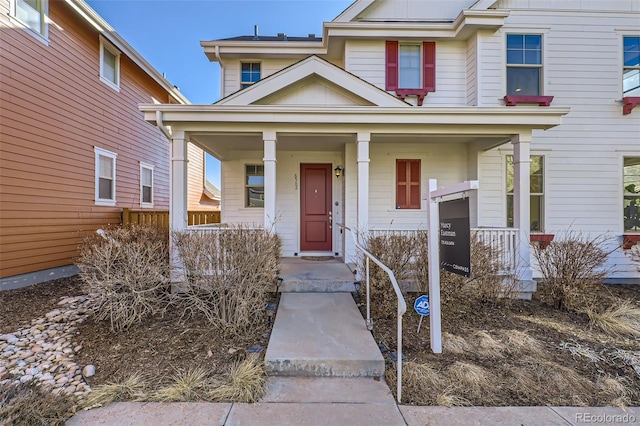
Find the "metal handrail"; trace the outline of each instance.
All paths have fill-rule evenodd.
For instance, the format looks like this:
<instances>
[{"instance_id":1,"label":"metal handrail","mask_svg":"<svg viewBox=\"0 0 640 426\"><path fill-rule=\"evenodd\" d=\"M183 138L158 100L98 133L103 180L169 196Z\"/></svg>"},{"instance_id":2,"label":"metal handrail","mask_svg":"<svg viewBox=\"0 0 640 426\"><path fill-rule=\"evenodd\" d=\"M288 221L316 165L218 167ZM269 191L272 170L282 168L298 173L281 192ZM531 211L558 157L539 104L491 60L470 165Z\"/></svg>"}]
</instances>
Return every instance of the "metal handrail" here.
<instances>
[{"instance_id":1,"label":"metal handrail","mask_svg":"<svg viewBox=\"0 0 640 426\"><path fill-rule=\"evenodd\" d=\"M370 281L369 277L370 259L386 272L390 279L398 300L397 311L397 348L396 352L397 356L397 400L400 404L402 396L402 315L406 312L407 306L393 271L362 246L359 243L353 231L347 226L337 223L339 227L347 230L351 233L356 248L360 250L366 256L366 286L367 316L366 323L369 330L373 330L373 324L370 313Z\"/></svg>"}]
</instances>

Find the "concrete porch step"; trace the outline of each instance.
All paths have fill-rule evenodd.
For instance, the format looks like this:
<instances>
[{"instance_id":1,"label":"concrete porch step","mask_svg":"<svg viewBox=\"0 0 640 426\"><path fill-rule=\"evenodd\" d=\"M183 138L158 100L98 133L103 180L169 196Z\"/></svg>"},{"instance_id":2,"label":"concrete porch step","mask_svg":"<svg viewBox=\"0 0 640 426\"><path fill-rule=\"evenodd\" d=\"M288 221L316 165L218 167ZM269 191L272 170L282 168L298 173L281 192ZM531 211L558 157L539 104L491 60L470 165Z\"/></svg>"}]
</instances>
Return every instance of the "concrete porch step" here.
<instances>
[{"instance_id":1,"label":"concrete porch step","mask_svg":"<svg viewBox=\"0 0 640 426\"><path fill-rule=\"evenodd\" d=\"M351 292L355 291L354 283L355 279L354 275L347 265L339 259L324 261L316 261L306 260L299 258L281 258L281 265L280 278L283 280L279 286L279 291L283 293L294 292Z\"/></svg>"},{"instance_id":2,"label":"concrete porch step","mask_svg":"<svg viewBox=\"0 0 640 426\"><path fill-rule=\"evenodd\" d=\"M269 374L283 376L316 376L359 377L368 376L379 377L384 375L384 359L354 302L350 293L283 293L279 305L270 339L265 356L265 365Z\"/></svg>"},{"instance_id":3,"label":"concrete porch step","mask_svg":"<svg viewBox=\"0 0 640 426\"><path fill-rule=\"evenodd\" d=\"M269 377L265 389L265 393L259 402L264 403L330 403L353 404L384 404L395 405L396 402L384 378L374 377L350 377L346 378L338 377L278 377Z\"/></svg>"}]
</instances>

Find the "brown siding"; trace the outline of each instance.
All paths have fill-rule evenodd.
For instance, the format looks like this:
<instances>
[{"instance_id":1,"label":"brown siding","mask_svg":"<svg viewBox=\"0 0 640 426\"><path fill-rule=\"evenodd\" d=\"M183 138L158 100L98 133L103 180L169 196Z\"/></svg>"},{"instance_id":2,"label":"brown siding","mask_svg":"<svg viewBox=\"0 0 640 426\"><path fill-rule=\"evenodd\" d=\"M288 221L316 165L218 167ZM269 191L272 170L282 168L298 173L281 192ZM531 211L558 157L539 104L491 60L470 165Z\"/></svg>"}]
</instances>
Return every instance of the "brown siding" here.
<instances>
[{"instance_id":1,"label":"brown siding","mask_svg":"<svg viewBox=\"0 0 640 426\"><path fill-rule=\"evenodd\" d=\"M0 278L74 263L81 238L98 228L120 222L120 212L123 207L140 209L139 178L139 165L141 161L155 166L154 177L154 209L168 209L169 177L169 143L159 130L144 121L137 107L139 103L151 103L153 98L160 102L169 102L168 93L127 57L120 56L120 93L101 82L99 76L99 36L96 30L80 18L64 1L49 1L49 46L45 45L9 19L9 1L0 0L0 130ZM94 202L94 146L117 153L116 188L117 207L96 206Z\"/></svg>"}]
</instances>

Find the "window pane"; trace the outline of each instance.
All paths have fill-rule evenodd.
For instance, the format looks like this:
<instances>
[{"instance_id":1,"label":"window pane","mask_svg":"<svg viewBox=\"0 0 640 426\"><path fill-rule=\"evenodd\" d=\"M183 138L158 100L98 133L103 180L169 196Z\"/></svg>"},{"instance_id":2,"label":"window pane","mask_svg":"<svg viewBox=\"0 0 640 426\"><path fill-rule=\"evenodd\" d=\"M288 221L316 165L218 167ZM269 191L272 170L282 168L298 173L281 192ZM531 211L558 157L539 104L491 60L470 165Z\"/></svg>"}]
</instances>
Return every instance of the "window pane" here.
<instances>
[{"instance_id":1,"label":"window pane","mask_svg":"<svg viewBox=\"0 0 640 426\"><path fill-rule=\"evenodd\" d=\"M105 199L112 200L113 198L112 184L113 180L101 177L99 179L99 198L101 199Z\"/></svg>"},{"instance_id":2,"label":"window pane","mask_svg":"<svg viewBox=\"0 0 640 426\"><path fill-rule=\"evenodd\" d=\"M99 155L99 177L104 178L113 179L113 159L107 156Z\"/></svg>"},{"instance_id":3,"label":"window pane","mask_svg":"<svg viewBox=\"0 0 640 426\"><path fill-rule=\"evenodd\" d=\"M507 37L507 49L523 49L524 47L524 35L520 34L508 34Z\"/></svg>"},{"instance_id":4,"label":"window pane","mask_svg":"<svg viewBox=\"0 0 640 426\"><path fill-rule=\"evenodd\" d=\"M35 31L42 33L42 19L41 10L42 6L40 0L16 0L16 9L15 13L17 18Z\"/></svg>"},{"instance_id":5,"label":"window pane","mask_svg":"<svg viewBox=\"0 0 640 426\"><path fill-rule=\"evenodd\" d=\"M539 156L532 156L530 166L530 193L544 193L544 182L543 157Z\"/></svg>"},{"instance_id":6,"label":"window pane","mask_svg":"<svg viewBox=\"0 0 640 426\"><path fill-rule=\"evenodd\" d=\"M537 50L525 50L525 55L524 59L525 59L524 63L527 64L536 64L538 65L542 63L541 55L541 51Z\"/></svg>"},{"instance_id":7,"label":"window pane","mask_svg":"<svg viewBox=\"0 0 640 426\"><path fill-rule=\"evenodd\" d=\"M543 197L540 195L532 195L530 198L530 231L542 232L542 207Z\"/></svg>"},{"instance_id":8,"label":"window pane","mask_svg":"<svg viewBox=\"0 0 640 426\"><path fill-rule=\"evenodd\" d=\"M507 95L532 95L536 96L540 95L540 68L514 68L512 67L507 69Z\"/></svg>"},{"instance_id":9,"label":"window pane","mask_svg":"<svg viewBox=\"0 0 640 426\"><path fill-rule=\"evenodd\" d=\"M625 67L629 67L640 66L640 52L625 52L624 55L624 65Z\"/></svg>"},{"instance_id":10,"label":"window pane","mask_svg":"<svg viewBox=\"0 0 640 426\"><path fill-rule=\"evenodd\" d=\"M623 92L624 96L640 96L640 69L635 69L633 70L625 71L623 75Z\"/></svg>"},{"instance_id":11,"label":"window pane","mask_svg":"<svg viewBox=\"0 0 640 426\"><path fill-rule=\"evenodd\" d=\"M142 202L145 203L151 203L152 201L152 188L149 186L143 186L142 189Z\"/></svg>"},{"instance_id":12,"label":"window pane","mask_svg":"<svg viewBox=\"0 0 640 426\"><path fill-rule=\"evenodd\" d=\"M420 79L421 75L421 60L420 45L399 45L399 67L398 88L421 88L422 86Z\"/></svg>"},{"instance_id":13,"label":"window pane","mask_svg":"<svg viewBox=\"0 0 640 426\"><path fill-rule=\"evenodd\" d=\"M530 167L530 231L543 232L544 177L544 156L530 156ZM507 209L507 227L514 227L514 198L513 194L514 188L514 168L512 155L507 155L506 158L507 167L506 171L507 189L507 197L506 201Z\"/></svg>"},{"instance_id":14,"label":"window pane","mask_svg":"<svg viewBox=\"0 0 640 426\"><path fill-rule=\"evenodd\" d=\"M542 44L541 43L542 39L541 35L525 35L524 38L524 48L528 50L539 50L539 52L542 48Z\"/></svg>"},{"instance_id":15,"label":"window pane","mask_svg":"<svg viewBox=\"0 0 640 426\"><path fill-rule=\"evenodd\" d=\"M142 185L152 186L152 170L144 168L142 170Z\"/></svg>"},{"instance_id":16,"label":"window pane","mask_svg":"<svg viewBox=\"0 0 640 426\"><path fill-rule=\"evenodd\" d=\"M507 52L507 63L510 64L523 64L524 62L524 55L522 50L514 50L508 49Z\"/></svg>"},{"instance_id":17,"label":"window pane","mask_svg":"<svg viewBox=\"0 0 640 426\"><path fill-rule=\"evenodd\" d=\"M640 66L640 37L624 37L624 66Z\"/></svg>"},{"instance_id":18,"label":"window pane","mask_svg":"<svg viewBox=\"0 0 640 426\"><path fill-rule=\"evenodd\" d=\"M107 49L103 47L103 77L108 80L117 85L116 70L116 55Z\"/></svg>"},{"instance_id":19,"label":"window pane","mask_svg":"<svg viewBox=\"0 0 640 426\"><path fill-rule=\"evenodd\" d=\"M264 207L264 187L251 187L247 189L247 207Z\"/></svg>"},{"instance_id":20,"label":"window pane","mask_svg":"<svg viewBox=\"0 0 640 426\"><path fill-rule=\"evenodd\" d=\"M261 76L261 67L260 63L241 63L241 87L244 88L260 80Z\"/></svg>"},{"instance_id":21,"label":"window pane","mask_svg":"<svg viewBox=\"0 0 640 426\"><path fill-rule=\"evenodd\" d=\"M246 165L245 170L246 176L245 180L246 190L246 207L264 207L264 165Z\"/></svg>"}]
</instances>

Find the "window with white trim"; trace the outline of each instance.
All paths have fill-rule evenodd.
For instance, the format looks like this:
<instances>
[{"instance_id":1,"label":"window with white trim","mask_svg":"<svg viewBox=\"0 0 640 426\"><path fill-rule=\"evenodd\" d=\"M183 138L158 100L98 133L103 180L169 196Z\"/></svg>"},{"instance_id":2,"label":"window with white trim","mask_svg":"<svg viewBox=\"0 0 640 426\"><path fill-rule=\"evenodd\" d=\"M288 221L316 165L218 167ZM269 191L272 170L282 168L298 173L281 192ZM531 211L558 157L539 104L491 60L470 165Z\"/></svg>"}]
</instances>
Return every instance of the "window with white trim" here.
<instances>
[{"instance_id":1,"label":"window with white trim","mask_svg":"<svg viewBox=\"0 0 640 426\"><path fill-rule=\"evenodd\" d=\"M264 165L247 164L245 167L245 177L246 207L264 207Z\"/></svg>"},{"instance_id":2,"label":"window with white trim","mask_svg":"<svg viewBox=\"0 0 640 426\"><path fill-rule=\"evenodd\" d=\"M154 177L154 166L140 162L140 201L141 207L148 207L152 209L154 201L153 191Z\"/></svg>"},{"instance_id":3,"label":"window with white trim","mask_svg":"<svg viewBox=\"0 0 640 426\"><path fill-rule=\"evenodd\" d=\"M624 232L640 232L640 157L625 157L623 165L623 206L624 228Z\"/></svg>"},{"instance_id":4,"label":"window with white trim","mask_svg":"<svg viewBox=\"0 0 640 426\"><path fill-rule=\"evenodd\" d=\"M507 77L507 95L519 95L538 96L542 95L542 72L543 68L542 55L542 34L507 34L506 39L507 50L506 55Z\"/></svg>"},{"instance_id":5,"label":"window with white trim","mask_svg":"<svg viewBox=\"0 0 640 426\"><path fill-rule=\"evenodd\" d=\"M532 155L530 159L530 231L537 232L543 232L544 226L544 156ZM514 227L514 174L513 155L506 155L507 211L507 227Z\"/></svg>"},{"instance_id":6,"label":"window with white trim","mask_svg":"<svg viewBox=\"0 0 640 426\"><path fill-rule=\"evenodd\" d=\"M624 36L623 39L623 97L635 97L640 96L640 36Z\"/></svg>"},{"instance_id":7,"label":"window with white trim","mask_svg":"<svg viewBox=\"0 0 640 426\"><path fill-rule=\"evenodd\" d=\"M95 158L95 205L116 206L116 162L117 154L94 146Z\"/></svg>"},{"instance_id":8,"label":"window with white trim","mask_svg":"<svg viewBox=\"0 0 640 426\"><path fill-rule=\"evenodd\" d=\"M241 65L241 90L252 85L257 82L261 79L261 64L258 62L242 62Z\"/></svg>"},{"instance_id":9,"label":"window with white trim","mask_svg":"<svg viewBox=\"0 0 640 426\"><path fill-rule=\"evenodd\" d=\"M110 43L101 37L100 42L100 79L108 85L117 90L119 90L120 82L120 52Z\"/></svg>"},{"instance_id":10,"label":"window with white trim","mask_svg":"<svg viewBox=\"0 0 640 426\"><path fill-rule=\"evenodd\" d=\"M21 23L46 39L48 36L48 21L47 17L48 11L48 0L15 0L11 2L11 16L18 20Z\"/></svg>"}]
</instances>

